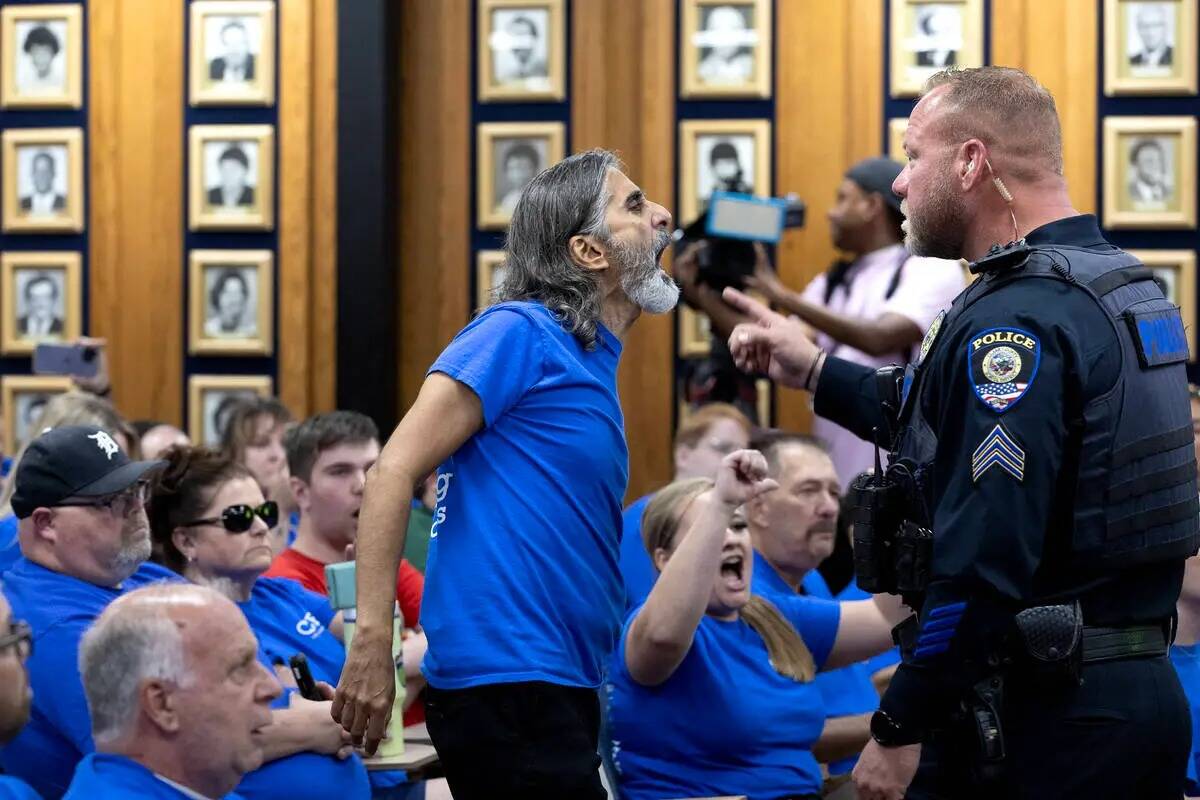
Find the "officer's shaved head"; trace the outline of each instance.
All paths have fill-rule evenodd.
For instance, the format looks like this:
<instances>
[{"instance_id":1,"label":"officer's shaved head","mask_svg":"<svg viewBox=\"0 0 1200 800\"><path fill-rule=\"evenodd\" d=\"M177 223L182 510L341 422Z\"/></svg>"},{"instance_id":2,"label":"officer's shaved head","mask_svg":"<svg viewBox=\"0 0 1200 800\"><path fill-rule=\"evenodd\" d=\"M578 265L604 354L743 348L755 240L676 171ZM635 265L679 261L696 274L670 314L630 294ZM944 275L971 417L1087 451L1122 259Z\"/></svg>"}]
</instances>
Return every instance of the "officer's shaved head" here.
<instances>
[{"instance_id":1,"label":"officer's shaved head","mask_svg":"<svg viewBox=\"0 0 1200 800\"><path fill-rule=\"evenodd\" d=\"M1027 73L1014 68L986 66L977 68L944 70L933 75L925 84L921 101L928 125L927 135L949 144L957 144L975 138L983 142L993 154L993 158L1004 163L1004 174L1021 181L1034 181L1050 173L1061 176L1063 172L1061 127L1054 100L1050 92Z\"/></svg>"}]
</instances>

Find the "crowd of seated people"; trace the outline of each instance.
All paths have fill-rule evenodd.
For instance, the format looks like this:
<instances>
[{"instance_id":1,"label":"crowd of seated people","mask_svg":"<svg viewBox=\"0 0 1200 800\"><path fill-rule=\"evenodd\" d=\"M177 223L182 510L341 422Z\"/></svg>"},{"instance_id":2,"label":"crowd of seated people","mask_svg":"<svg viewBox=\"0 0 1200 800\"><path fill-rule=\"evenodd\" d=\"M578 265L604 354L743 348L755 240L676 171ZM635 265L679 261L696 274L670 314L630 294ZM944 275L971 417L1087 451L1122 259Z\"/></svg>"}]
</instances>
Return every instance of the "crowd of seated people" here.
<instances>
[{"instance_id":1,"label":"crowd of seated people","mask_svg":"<svg viewBox=\"0 0 1200 800\"><path fill-rule=\"evenodd\" d=\"M247 399L228 410L220 448L194 447L176 427L155 421L127 423L104 397L74 390L48 401L32 437L14 455L0 498L0 800L124 796L175 798L449 798L444 779L418 781L395 769L371 770L329 710L345 658L342 618L327 598L324 566L352 558L366 474L379 454L379 431L368 417L345 410L296 421L276 399ZM713 404L684 418L674 440L674 481L631 504L625 515L621 566L628 590L627 614L603 691L606 783L613 798L817 796L841 785L869 737L868 720L896 662L890 627L906 613L894 598L868 598L842 566L832 587L818 568L850 546L838 477L823 442L802 434L757 430L735 407ZM421 572L406 560L397 575L396 598L404 633L405 725L421 721ZM1173 657L1195 708L1200 706L1200 668L1195 645L1200 591L1189 563ZM302 698L286 662L296 653L305 655L325 701ZM414 492L417 525L431 525L436 505L436 475Z\"/></svg>"}]
</instances>

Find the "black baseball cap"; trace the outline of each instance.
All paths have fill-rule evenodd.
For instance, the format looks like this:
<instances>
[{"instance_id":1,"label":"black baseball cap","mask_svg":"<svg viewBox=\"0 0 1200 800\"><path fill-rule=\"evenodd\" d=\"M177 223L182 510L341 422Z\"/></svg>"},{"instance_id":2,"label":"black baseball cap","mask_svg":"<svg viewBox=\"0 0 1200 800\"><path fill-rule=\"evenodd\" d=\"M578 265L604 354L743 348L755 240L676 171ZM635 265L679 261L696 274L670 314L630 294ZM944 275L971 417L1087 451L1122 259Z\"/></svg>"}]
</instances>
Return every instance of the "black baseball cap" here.
<instances>
[{"instance_id":1,"label":"black baseball cap","mask_svg":"<svg viewBox=\"0 0 1200 800\"><path fill-rule=\"evenodd\" d=\"M845 177L853 181L867 192L878 193L882 196L885 204L899 212L901 205L901 198L893 192L892 185L903 169L903 165L890 158L877 157L866 159L855 164L846 171Z\"/></svg>"},{"instance_id":2,"label":"black baseball cap","mask_svg":"<svg viewBox=\"0 0 1200 800\"><path fill-rule=\"evenodd\" d=\"M14 491L11 501L14 514L19 519L27 518L37 507L52 507L70 497L101 497L117 493L131 486L149 472L165 465L165 461L131 461L106 430L92 426L63 426L46 431L28 445L16 468Z\"/></svg>"}]
</instances>

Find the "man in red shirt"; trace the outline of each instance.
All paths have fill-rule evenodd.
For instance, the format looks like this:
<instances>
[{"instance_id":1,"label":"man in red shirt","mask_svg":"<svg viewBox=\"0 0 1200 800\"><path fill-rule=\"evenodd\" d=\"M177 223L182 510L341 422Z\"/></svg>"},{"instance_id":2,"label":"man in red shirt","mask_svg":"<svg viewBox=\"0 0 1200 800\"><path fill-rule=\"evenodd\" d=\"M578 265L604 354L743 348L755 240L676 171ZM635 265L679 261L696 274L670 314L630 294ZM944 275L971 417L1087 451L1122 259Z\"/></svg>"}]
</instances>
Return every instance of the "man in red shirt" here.
<instances>
[{"instance_id":1,"label":"man in red shirt","mask_svg":"<svg viewBox=\"0 0 1200 800\"><path fill-rule=\"evenodd\" d=\"M371 419L356 412L336 411L311 417L287 431L284 442L290 473L290 486L300 511L300 520L294 544L277 556L265 576L290 578L311 591L327 596L326 565L347 560L347 548L355 543L366 473L379 455L378 429ZM418 628L424 581L422 574L403 560L397 573L396 596L406 629ZM418 670L425 648L425 635L418 633L406 637L404 646L405 672L410 684L424 681ZM418 707L405 714L405 723L410 724L423 718Z\"/></svg>"}]
</instances>

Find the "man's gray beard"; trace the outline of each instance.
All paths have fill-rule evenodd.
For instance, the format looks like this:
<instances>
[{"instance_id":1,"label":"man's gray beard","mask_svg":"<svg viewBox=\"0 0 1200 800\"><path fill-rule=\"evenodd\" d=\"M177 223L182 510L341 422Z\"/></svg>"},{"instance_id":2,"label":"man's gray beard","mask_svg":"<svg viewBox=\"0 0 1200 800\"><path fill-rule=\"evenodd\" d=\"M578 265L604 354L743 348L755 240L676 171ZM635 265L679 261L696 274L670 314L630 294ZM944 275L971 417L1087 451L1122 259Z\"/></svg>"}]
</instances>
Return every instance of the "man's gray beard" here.
<instances>
[{"instance_id":1,"label":"man's gray beard","mask_svg":"<svg viewBox=\"0 0 1200 800\"><path fill-rule=\"evenodd\" d=\"M907 201L902 202L901 212L905 217L905 246L911 255L957 260L963 257L966 223L965 212L961 204L947 193L932 196L918 221L909 215Z\"/></svg>"},{"instance_id":2,"label":"man's gray beard","mask_svg":"<svg viewBox=\"0 0 1200 800\"><path fill-rule=\"evenodd\" d=\"M148 532L146 536L130 542L124 543L114 558L113 565L113 571L121 575L121 580L131 575L152 556L152 547Z\"/></svg>"},{"instance_id":3,"label":"man's gray beard","mask_svg":"<svg viewBox=\"0 0 1200 800\"><path fill-rule=\"evenodd\" d=\"M648 313L661 314L671 310L677 305L680 290L673 280L658 265L657 256L669 244L670 234L665 231L658 231L651 246L645 250L625 245L618 240L610 240L609 244L621 273L621 286L626 295L634 304Z\"/></svg>"}]
</instances>

